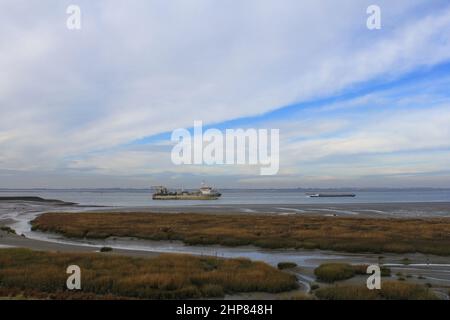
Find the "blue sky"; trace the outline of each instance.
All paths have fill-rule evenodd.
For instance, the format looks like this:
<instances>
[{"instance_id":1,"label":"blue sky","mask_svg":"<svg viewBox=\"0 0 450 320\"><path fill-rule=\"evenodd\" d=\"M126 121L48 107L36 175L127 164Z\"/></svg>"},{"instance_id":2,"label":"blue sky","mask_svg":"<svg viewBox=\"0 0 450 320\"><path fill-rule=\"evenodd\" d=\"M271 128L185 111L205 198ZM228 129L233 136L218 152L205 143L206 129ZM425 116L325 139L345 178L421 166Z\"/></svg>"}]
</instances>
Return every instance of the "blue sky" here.
<instances>
[{"instance_id":1,"label":"blue sky","mask_svg":"<svg viewBox=\"0 0 450 320\"><path fill-rule=\"evenodd\" d=\"M450 187L450 6L447 1L404 0L392 1L377 1L382 13L382 30L366 29L366 9L373 1L296 1L229 1L225 3L203 0L187 1L76 1L82 12L82 30L67 31L65 9L71 2L39 1L2 1L0 7L0 125L0 187L145 187L158 184L196 186L203 180L221 187ZM192 127L194 120L201 120L208 128L280 128L280 172L275 176L260 176L258 168L253 166L174 166L170 159L172 129Z\"/></svg>"}]
</instances>

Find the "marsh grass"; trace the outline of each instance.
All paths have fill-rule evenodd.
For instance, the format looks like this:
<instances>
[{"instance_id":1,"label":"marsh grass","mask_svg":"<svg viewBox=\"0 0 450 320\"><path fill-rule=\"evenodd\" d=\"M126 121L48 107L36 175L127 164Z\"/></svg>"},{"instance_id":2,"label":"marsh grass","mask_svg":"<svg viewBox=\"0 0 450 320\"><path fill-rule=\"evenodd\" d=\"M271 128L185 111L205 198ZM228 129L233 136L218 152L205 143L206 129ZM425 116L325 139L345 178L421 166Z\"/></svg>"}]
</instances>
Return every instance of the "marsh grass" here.
<instances>
[{"instance_id":1,"label":"marsh grass","mask_svg":"<svg viewBox=\"0 0 450 320\"><path fill-rule=\"evenodd\" d=\"M217 244L227 246L253 245L264 248L297 248L331 250L349 252L367 252L378 253L387 252L398 253L419 252L440 255L450 255L450 218L405 219L305 216L245 215L201 214L120 213L110 213L48 213L41 215L31 222L34 230L49 231L59 233L68 237L85 238L132 237L153 240L179 240L190 245L208 245Z\"/></svg>"},{"instance_id":2,"label":"marsh grass","mask_svg":"<svg viewBox=\"0 0 450 320\"><path fill-rule=\"evenodd\" d=\"M331 283L332 282L349 279L356 275L367 275L367 271L368 265L352 265L344 263L326 263L322 264L313 271L315 275L319 281L327 282ZM382 277L386 277L390 276L390 269L386 267L381 267L380 269Z\"/></svg>"},{"instance_id":3,"label":"marsh grass","mask_svg":"<svg viewBox=\"0 0 450 320\"><path fill-rule=\"evenodd\" d=\"M315 275L319 281L327 282L331 282L349 279L353 277L359 269L358 267L356 268L348 264L342 263L327 263L321 265L314 270Z\"/></svg>"},{"instance_id":4,"label":"marsh grass","mask_svg":"<svg viewBox=\"0 0 450 320\"><path fill-rule=\"evenodd\" d=\"M407 300L436 300L438 298L432 291L425 287L420 285L392 281L382 282L381 290L370 290L363 286L341 285L337 285L319 289L313 292L319 299L326 300Z\"/></svg>"},{"instance_id":5,"label":"marsh grass","mask_svg":"<svg viewBox=\"0 0 450 320\"><path fill-rule=\"evenodd\" d=\"M98 254L83 254L39 252L25 249L0 249L0 296L19 296L45 298L68 298L81 299L100 298L104 299L125 298L148 299L180 299L220 297L227 293L251 292L255 291L276 293L292 290L298 287L295 276L280 271L262 262L255 262L245 259L223 259L167 254L148 259L118 256L105 256ZM82 291L66 291L66 268L72 264L79 265L82 273Z\"/></svg>"}]
</instances>

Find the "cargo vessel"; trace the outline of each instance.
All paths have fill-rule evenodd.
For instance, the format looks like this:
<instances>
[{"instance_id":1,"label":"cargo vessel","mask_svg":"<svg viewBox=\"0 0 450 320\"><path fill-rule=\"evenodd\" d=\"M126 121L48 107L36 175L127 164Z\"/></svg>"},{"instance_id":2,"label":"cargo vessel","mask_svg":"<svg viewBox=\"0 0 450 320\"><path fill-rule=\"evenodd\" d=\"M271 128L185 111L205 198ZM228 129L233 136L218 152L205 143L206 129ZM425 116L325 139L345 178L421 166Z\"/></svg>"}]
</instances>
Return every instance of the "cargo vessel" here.
<instances>
[{"instance_id":1,"label":"cargo vessel","mask_svg":"<svg viewBox=\"0 0 450 320\"><path fill-rule=\"evenodd\" d=\"M356 197L356 195L352 193L310 193L312 194L307 194L308 196L313 198L320 197Z\"/></svg>"},{"instance_id":2,"label":"cargo vessel","mask_svg":"<svg viewBox=\"0 0 450 320\"><path fill-rule=\"evenodd\" d=\"M221 195L217 190L211 187L204 185L196 191L175 191L171 192L167 187L161 186L155 187L156 191L152 196L152 200L214 200L218 199Z\"/></svg>"}]
</instances>

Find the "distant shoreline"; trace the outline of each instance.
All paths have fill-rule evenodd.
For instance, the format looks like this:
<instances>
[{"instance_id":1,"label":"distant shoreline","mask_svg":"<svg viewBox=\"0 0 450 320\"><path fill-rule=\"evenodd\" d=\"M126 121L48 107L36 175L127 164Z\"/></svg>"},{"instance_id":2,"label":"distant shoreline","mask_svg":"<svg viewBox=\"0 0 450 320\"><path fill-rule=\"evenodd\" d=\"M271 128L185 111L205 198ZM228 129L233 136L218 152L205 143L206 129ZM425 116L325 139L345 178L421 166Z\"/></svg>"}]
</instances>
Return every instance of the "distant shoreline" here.
<instances>
[{"instance_id":1,"label":"distant shoreline","mask_svg":"<svg viewBox=\"0 0 450 320\"><path fill-rule=\"evenodd\" d=\"M317 188L307 187L277 188L233 188L216 186L219 190L236 191L295 191L299 192L322 191L362 191L360 192L368 191L372 192L381 191L379 192L388 191L434 191L432 190L441 191L446 190L450 191L450 187L412 187L406 188L398 187L400 188L390 187L369 187L365 188L355 187L321 187ZM141 191L150 191L154 188L114 188L93 188L88 187L84 188L0 188L0 192L28 191L115 191L124 191L128 190ZM193 189L197 190L199 187L187 187L185 186L182 188L188 190ZM169 186L170 189L181 189L181 186Z\"/></svg>"},{"instance_id":2,"label":"distant shoreline","mask_svg":"<svg viewBox=\"0 0 450 320\"><path fill-rule=\"evenodd\" d=\"M0 201L16 201L35 202L50 203L62 205L72 205L76 204L76 203L53 199L46 199L41 197L35 196L14 196L8 197L4 196L0 196Z\"/></svg>"}]
</instances>

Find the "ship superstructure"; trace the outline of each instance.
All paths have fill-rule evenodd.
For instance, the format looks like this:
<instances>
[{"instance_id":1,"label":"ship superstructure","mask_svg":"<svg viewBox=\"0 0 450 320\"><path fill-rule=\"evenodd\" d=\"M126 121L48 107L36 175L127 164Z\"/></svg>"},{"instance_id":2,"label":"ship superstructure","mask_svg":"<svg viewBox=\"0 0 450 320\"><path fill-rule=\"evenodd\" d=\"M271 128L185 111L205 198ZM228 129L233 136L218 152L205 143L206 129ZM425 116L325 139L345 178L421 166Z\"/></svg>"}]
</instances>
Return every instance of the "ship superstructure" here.
<instances>
[{"instance_id":1,"label":"ship superstructure","mask_svg":"<svg viewBox=\"0 0 450 320\"><path fill-rule=\"evenodd\" d=\"M161 186L155 187L156 190L152 197L153 200L214 200L218 199L221 195L217 190L202 183L202 187L196 191L187 191L183 190L179 191L170 191L167 187Z\"/></svg>"}]
</instances>

